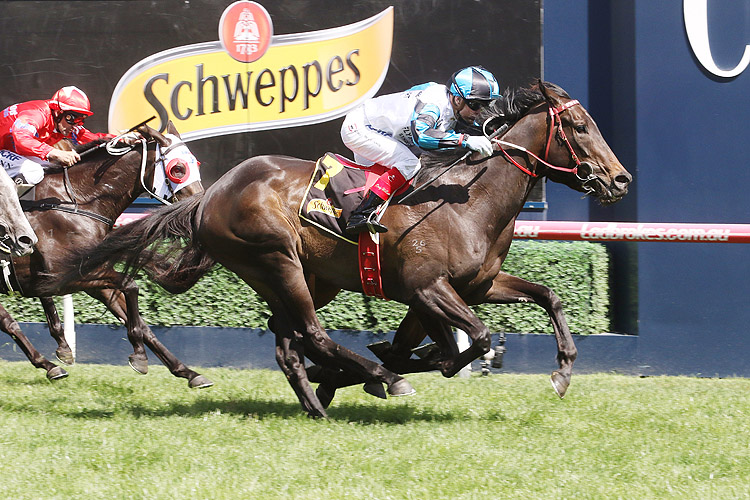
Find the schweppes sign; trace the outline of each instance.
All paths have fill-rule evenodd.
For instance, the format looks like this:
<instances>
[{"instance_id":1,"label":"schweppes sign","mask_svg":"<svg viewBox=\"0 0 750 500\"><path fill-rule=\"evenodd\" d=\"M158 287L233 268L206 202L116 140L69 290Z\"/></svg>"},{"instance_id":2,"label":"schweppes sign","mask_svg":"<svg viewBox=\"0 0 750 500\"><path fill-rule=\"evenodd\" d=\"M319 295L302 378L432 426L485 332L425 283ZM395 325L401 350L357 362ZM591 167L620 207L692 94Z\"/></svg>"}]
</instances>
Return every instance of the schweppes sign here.
<instances>
[{"instance_id":1,"label":"schweppes sign","mask_svg":"<svg viewBox=\"0 0 750 500\"><path fill-rule=\"evenodd\" d=\"M256 2L241 1L230 5L223 14L219 26L220 40L178 47L155 54L137 63L125 73L115 88L109 109L109 129L114 132L128 128L155 114L159 121L150 125L163 130L168 120L174 121L184 140L196 139L256 130L265 130L313 124L338 118L366 99L374 96L385 78L390 60L393 37L393 7L370 18L347 26L298 34L273 35L270 15Z\"/></svg>"}]
</instances>

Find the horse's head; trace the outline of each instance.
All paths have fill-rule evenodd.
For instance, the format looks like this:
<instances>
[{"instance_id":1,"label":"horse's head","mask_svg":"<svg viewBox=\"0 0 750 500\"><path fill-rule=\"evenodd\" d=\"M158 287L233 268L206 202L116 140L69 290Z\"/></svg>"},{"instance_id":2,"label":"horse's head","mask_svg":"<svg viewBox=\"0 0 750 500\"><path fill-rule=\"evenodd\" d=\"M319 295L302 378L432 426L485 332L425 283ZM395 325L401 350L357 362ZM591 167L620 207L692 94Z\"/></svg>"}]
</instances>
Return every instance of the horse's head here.
<instances>
[{"instance_id":1,"label":"horse's head","mask_svg":"<svg viewBox=\"0 0 750 500\"><path fill-rule=\"evenodd\" d=\"M0 174L0 252L17 256L22 256L32 253L37 242L37 238L22 210L19 203L15 185L4 169Z\"/></svg>"},{"instance_id":2,"label":"horse's head","mask_svg":"<svg viewBox=\"0 0 750 500\"><path fill-rule=\"evenodd\" d=\"M576 190L595 196L603 205L618 202L628 191L632 176L619 161L601 134L594 120L578 101L570 99L565 92L555 86L540 81L538 87L545 99L548 106L547 121L547 135L544 153L544 158L547 163L547 177L556 182L563 183ZM568 168L557 168L553 166L564 166Z\"/></svg>"},{"instance_id":3,"label":"horse's head","mask_svg":"<svg viewBox=\"0 0 750 500\"><path fill-rule=\"evenodd\" d=\"M154 140L159 147L155 156L155 164L152 187L155 193L164 199L177 201L204 191L200 177L200 164L182 140L178 132L170 120L164 134L146 125L142 125L138 130L144 138Z\"/></svg>"}]
</instances>

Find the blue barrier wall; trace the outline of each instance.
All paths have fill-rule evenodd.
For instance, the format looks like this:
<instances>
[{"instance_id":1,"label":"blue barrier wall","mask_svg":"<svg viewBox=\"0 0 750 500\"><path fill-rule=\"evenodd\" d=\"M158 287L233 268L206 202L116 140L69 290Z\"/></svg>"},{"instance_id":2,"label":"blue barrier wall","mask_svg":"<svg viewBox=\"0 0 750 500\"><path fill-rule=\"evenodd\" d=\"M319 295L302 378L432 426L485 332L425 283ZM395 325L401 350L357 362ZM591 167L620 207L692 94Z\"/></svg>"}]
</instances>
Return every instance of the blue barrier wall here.
<instances>
[{"instance_id":1,"label":"blue barrier wall","mask_svg":"<svg viewBox=\"0 0 750 500\"><path fill-rule=\"evenodd\" d=\"M562 84L591 111L619 158L634 175L634 188L624 205L605 208L590 205L583 209L575 194L548 185L549 218L661 222L748 223L750 201L746 193L750 178L747 112L750 107L750 68L730 79L711 74L694 55L685 29L683 2L616 0L547 0L544 5L545 79ZM714 373L750 375L750 360L740 354L750 347L750 311L747 307L750 246L736 245L639 243L610 245L615 257L616 326L638 334L639 359L654 372ZM723 2L709 0L707 21L711 55L719 68L729 69L737 66L750 39L750 0Z\"/></svg>"}]
</instances>

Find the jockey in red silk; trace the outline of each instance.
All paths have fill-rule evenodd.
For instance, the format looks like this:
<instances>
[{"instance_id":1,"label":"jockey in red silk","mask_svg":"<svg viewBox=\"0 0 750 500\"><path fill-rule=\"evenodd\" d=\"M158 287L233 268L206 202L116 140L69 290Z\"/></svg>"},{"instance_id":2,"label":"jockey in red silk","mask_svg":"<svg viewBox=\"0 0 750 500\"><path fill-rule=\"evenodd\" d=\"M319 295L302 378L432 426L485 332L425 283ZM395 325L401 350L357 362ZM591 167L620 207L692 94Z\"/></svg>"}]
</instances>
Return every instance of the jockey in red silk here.
<instances>
[{"instance_id":1,"label":"jockey in red silk","mask_svg":"<svg viewBox=\"0 0 750 500\"><path fill-rule=\"evenodd\" d=\"M369 220L374 211L378 209L390 195L415 176L420 167L419 156L425 150L452 148L465 148L478 152L484 157L492 154L492 145L486 136L462 134L454 131L459 122L474 126L481 108L500 96L497 80L490 72L480 66L472 66L460 70L453 74L447 85L428 83L416 86L404 92L382 96L367 100L347 115L340 130L343 143L353 152L357 162L365 164L377 163L391 168L378 179L348 220L346 231L352 235L368 229L370 224L376 232L385 232L388 228L377 222Z\"/></svg>"},{"instance_id":2,"label":"jockey in red silk","mask_svg":"<svg viewBox=\"0 0 750 500\"><path fill-rule=\"evenodd\" d=\"M80 161L80 156L74 151L66 151L53 148L53 145L63 139L69 139L75 144L84 143L101 138L113 138L114 135L103 133L92 133L83 126L84 119L92 115L89 100L85 93L76 87L68 86L59 90L48 100L36 100L15 104L6 108L0 112L0 162L11 177L21 184L38 184L44 176L43 166L53 164L69 166Z\"/></svg>"}]
</instances>

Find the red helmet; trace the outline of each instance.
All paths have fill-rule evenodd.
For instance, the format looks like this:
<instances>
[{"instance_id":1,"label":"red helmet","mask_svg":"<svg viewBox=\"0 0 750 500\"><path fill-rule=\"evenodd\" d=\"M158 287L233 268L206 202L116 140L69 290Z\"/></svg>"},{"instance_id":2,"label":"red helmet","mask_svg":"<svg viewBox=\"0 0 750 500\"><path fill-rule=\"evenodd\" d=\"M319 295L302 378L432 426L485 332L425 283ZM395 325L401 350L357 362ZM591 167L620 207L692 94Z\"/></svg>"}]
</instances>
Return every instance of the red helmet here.
<instances>
[{"instance_id":1,"label":"red helmet","mask_svg":"<svg viewBox=\"0 0 750 500\"><path fill-rule=\"evenodd\" d=\"M66 86L57 91L49 102L50 108L62 111L70 111L89 116L93 114L90 108L90 103L88 98L83 91L74 86Z\"/></svg>"}]
</instances>

